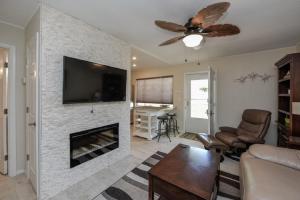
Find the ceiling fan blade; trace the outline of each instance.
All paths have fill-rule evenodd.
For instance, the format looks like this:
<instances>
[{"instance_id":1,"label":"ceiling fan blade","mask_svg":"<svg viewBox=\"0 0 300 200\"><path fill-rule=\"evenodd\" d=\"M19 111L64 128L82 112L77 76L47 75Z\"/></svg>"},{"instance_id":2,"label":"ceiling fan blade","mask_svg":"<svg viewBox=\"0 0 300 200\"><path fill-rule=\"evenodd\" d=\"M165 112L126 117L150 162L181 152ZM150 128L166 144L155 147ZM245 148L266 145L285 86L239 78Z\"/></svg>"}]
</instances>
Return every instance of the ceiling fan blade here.
<instances>
[{"instance_id":1,"label":"ceiling fan blade","mask_svg":"<svg viewBox=\"0 0 300 200\"><path fill-rule=\"evenodd\" d=\"M197 15L192 19L192 24L196 26L200 26L203 28L205 28L209 26L214 24L217 20L219 20L228 9L230 7L230 3L228 2L222 2L214 4L213 4L199 11Z\"/></svg>"},{"instance_id":2,"label":"ceiling fan blade","mask_svg":"<svg viewBox=\"0 0 300 200\"><path fill-rule=\"evenodd\" d=\"M181 25L180 25L170 22L163 21L157 20L156 19L155 23L157 26L163 29L164 29L175 32L184 32L188 29L187 28Z\"/></svg>"},{"instance_id":3,"label":"ceiling fan blade","mask_svg":"<svg viewBox=\"0 0 300 200\"><path fill-rule=\"evenodd\" d=\"M186 36L180 36L173 38L166 41L160 44L159 46L163 46L167 45L172 44L184 38Z\"/></svg>"},{"instance_id":4,"label":"ceiling fan blade","mask_svg":"<svg viewBox=\"0 0 300 200\"><path fill-rule=\"evenodd\" d=\"M240 29L236 26L231 24L219 24L215 25L212 25L204 29L203 32L202 32L204 36L209 37L219 37L224 36L235 35L240 33Z\"/></svg>"}]
</instances>

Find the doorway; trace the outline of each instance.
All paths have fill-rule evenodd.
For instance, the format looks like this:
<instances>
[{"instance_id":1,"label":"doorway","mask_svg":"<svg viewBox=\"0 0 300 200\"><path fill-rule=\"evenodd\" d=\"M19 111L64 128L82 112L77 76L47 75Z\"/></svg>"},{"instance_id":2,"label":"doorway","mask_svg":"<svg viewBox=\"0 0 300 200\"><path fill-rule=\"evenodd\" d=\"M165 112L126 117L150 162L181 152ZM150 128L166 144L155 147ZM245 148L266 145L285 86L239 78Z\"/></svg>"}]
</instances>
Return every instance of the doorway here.
<instances>
[{"instance_id":1,"label":"doorway","mask_svg":"<svg viewBox=\"0 0 300 200\"><path fill-rule=\"evenodd\" d=\"M17 164L17 155L16 151L17 151L16 128L17 125L16 120L16 81L16 50L15 46L10 45L2 43L0 43L0 48L5 49L6 51L5 66L6 70L3 70L3 73L6 73L5 80L6 78L6 105L7 110L2 110L0 113L6 113L2 118L6 120L5 124L6 130L0 131L7 134L3 134L6 139L2 140L7 142L2 144L6 144L6 148L4 147L3 153L6 149L6 154L4 158L5 162L3 166L7 168L7 176L13 177L17 175L16 162Z\"/></svg>"},{"instance_id":2,"label":"doorway","mask_svg":"<svg viewBox=\"0 0 300 200\"><path fill-rule=\"evenodd\" d=\"M184 77L184 91L185 89L184 96L184 111L185 109L184 118L184 131L187 133L207 133L212 134L214 133L215 111L215 73L210 69L207 71L190 73L186 73Z\"/></svg>"},{"instance_id":3,"label":"doorway","mask_svg":"<svg viewBox=\"0 0 300 200\"><path fill-rule=\"evenodd\" d=\"M8 130L7 125L8 127L7 106L7 88L8 82L7 84L8 76L8 49L4 48L0 48L0 111L4 111L0 113L0 174L5 175L9 174L8 173Z\"/></svg>"}]
</instances>

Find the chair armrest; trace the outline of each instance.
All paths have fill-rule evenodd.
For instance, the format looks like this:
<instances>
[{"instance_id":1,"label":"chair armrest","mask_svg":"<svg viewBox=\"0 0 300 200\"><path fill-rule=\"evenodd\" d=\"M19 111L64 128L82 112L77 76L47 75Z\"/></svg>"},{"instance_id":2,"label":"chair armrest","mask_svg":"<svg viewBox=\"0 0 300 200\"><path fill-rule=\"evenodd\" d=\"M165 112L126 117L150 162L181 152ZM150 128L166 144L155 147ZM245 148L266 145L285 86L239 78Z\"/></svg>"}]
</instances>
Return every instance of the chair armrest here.
<instances>
[{"instance_id":1,"label":"chair armrest","mask_svg":"<svg viewBox=\"0 0 300 200\"><path fill-rule=\"evenodd\" d=\"M248 151L248 152L255 157L261 159L265 160L279 164L292 168L299 170L300 170L300 152L299 150L283 148L273 146L269 145L256 144L251 146L250 147Z\"/></svg>"},{"instance_id":2,"label":"chair armrest","mask_svg":"<svg viewBox=\"0 0 300 200\"><path fill-rule=\"evenodd\" d=\"M229 127L223 126L225 127L219 127L220 131L223 132L237 133L237 128Z\"/></svg>"},{"instance_id":3,"label":"chair armrest","mask_svg":"<svg viewBox=\"0 0 300 200\"><path fill-rule=\"evenodd\" d=\"M262 144L266 141L263 140L260 140L257 138L250 135L243 134L245 135L239 135L238 138L240 140L243 142L251 144Z\"/></svg>"}]
</instances>

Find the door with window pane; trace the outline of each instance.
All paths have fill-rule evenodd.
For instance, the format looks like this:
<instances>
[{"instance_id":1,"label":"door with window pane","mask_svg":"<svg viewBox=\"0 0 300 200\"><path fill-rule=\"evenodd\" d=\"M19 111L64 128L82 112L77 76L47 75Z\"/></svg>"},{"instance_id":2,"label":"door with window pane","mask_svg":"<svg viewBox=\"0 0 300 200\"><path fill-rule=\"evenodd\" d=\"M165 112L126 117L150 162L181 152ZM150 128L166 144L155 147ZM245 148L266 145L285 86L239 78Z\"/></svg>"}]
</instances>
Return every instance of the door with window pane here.
<instances>
[{"instance_id":1,"label":"door with window pane","mask_svg":"<svg viewBox=\"0 0 300 200\"><path fill-rule=\"evenodd\" d=\"M190 74L186 75L186 111L185 128L186 132L196 133L203 132L208 133L208 108L209 88L208 73L204 72L206 73L202 73Z\"/></svg>"}]
</instances>

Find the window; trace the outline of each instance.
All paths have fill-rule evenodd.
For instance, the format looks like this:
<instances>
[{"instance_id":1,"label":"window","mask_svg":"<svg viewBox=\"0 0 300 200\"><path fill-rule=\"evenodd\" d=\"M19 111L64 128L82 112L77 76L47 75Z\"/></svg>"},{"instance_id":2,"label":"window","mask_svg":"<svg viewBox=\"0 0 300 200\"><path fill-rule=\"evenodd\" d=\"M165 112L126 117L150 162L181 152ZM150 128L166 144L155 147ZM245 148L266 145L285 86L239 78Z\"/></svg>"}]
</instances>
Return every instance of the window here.
<instances>
[{"instance_id":1,"label":"window","mask_svg":"<svg viewBox=\"0 0 300 200\"><path fill-rule=\"evenodd\" d=\"M201 80L191 80L191 99L190 112L191 118L197 118L208 119L207 111L208 109L208 81L207 79L203 79Z\"/></svg>"},{"instance_id":2,"label":"window","mask_svg":"<svg viewBox=\"0 0 300 200\"><path fill-rule=\"evenodd\" d=\"M137 79L136 86L137 87L136 102L139 104L173 104L173 76L168 76L164 77L160 77L141 79Z\"/></svg>"}]
</instances>

